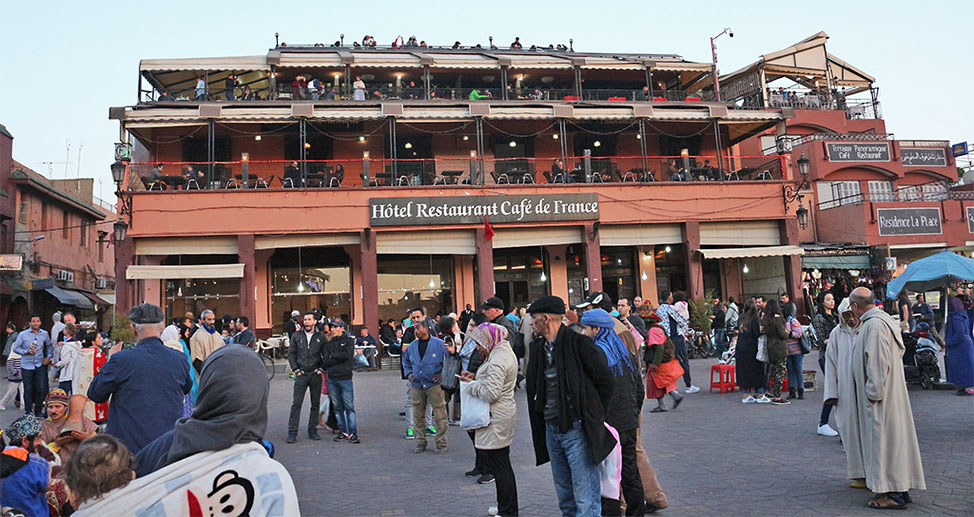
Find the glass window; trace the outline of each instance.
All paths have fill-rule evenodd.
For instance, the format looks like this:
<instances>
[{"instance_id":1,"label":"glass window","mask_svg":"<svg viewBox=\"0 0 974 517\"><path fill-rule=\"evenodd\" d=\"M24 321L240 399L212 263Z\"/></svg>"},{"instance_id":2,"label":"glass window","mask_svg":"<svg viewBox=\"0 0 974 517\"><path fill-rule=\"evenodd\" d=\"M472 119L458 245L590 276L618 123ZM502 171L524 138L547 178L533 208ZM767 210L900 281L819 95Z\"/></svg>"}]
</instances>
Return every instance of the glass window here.
<instances>
[{"instance_id":1,"label":"glass window","mask_svg":"<svg viewBox=\"0 0 974 517\"><path fill-rule=\"evenodd\" d=\"M501 249L494 250L494 276L495 292L505 303L506 309L526 307L531 301L548 294L549 287L547 265L543 259L541 246L536 247Z\"/></svg>"},{"instance_id":2,"label":"glass window","mask_svg":"<svg viewBox=\"0 0 974 517\"><path fill-rule=\"evenodd\" d=\"M854 204L858 204L862 201L859 181L837 181L832 183L833 199L833 206L840 206Z\"/></svg>"},{"instance_id":3,"label":"glass window","mask_svg":"<svg viewBox=\"0 0 974 517\"><path fill-rule=\"evenodd\" d=\"M330 318L340 318L348 323L351 318L351 280L350 259L341 248L300 248L278 249L271 258L271 312L270 317L274 334L283 332L283 324L290 318L290 314L294 309L303 312L319 309Z\"/></svg>"},{"instance_id":4,"label":"glass window","mask_svg":"<svg viewBox=\"0 0 974 517\"><path fill-rule=\"evenodd\" d=\"M874 202L891 202L896 200L893 187L893 183L890 181L869 181L868 184L870 200Z\"/></svg>"},{"instance_id":5,"label":"glass window","mask_svg":"<svg viewBox=\"0 0 974 517\"><path fill-rule=\"evenodd\" d=\"M585 296L584 285L584 280L586 276L586 266L585 261L584 246L580 245L571 245L567 248L566 257L566 264L569 292L569 298L568 302L569 306L573 307L584 300Z\"/></svg>"},{"instance_id":6,"label":"glass window","mask_svg":"<svg viewBox=\"0 0 974 517\"><path fill-rule=\"evenodd\" d=\"M607 293L613 301L617 302L620 298L626 298L631 302L636 293L637 279L635 264L635 258L636 250L632 247L602 247L601 252L601 267L603 279L603 291Z\"/></svg>"},{"instance_id":7,"label":"glass window","mask_svg":"<svg viewBox=\"0 0 974 517\"><path fill-rule=\"evenodd\" d=\"M674 244L672 245L658 245L654 247L657 283L657 291L658 295L667 290L674 292L687 290L687 269L685 259L685 255L682 244Z\"/></svg>"},{"instance_id":8,"label":"glass window","mask_svg":"<svg viewBox=\"0 0 974 517\"><path fill-rule=\"evenodd\" d=\"M166 313L170 318L190 312L197 318L203 310L208 309L214 311L218 319L227 314L238 316L240 311L239 292L240 280L236 278L221 278L219 279L202 279L166 280Z\"/></svg>"},{"instance_id":9,"label":"glass window","mask_svg":"<svg viewBox=\"0 0 974 517\"><path fill-rule=\"evenodd\" d=\"M942 201L947 199L948 193L948 186L944 183L939 182L935 183L930 183L922 185L923 199L927 201Z\"/></svg>"},{"instance_id":10,"label":"glass window","mask_svg":"<svg viewBox=\"0 0 974 517\"><path fill-rule=\"evenodd\" d=\"M380 255L378 259L377 267L378 275L378 301L379 317L383 320L392 319L399 321L406 317L409 310L422 306L428 315L447 314L454 311L453 292L453 260L451 256L436 255L431 258L415 258L411 256L391 255Z\"/></svg>"}]
</instances>

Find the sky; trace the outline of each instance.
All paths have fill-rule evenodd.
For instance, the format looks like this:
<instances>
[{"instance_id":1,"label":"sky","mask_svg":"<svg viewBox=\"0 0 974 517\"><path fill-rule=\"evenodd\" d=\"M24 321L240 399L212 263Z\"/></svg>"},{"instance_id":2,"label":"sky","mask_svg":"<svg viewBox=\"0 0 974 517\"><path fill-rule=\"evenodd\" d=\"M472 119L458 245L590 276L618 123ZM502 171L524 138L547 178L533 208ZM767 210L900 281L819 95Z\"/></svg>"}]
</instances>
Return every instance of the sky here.
<instances>
[{"instance_id":1,"label":"sky","mask_svg":"<svg viewBox=\"0 0 974 517\"><path fill-rule=\"evenodd\" d=\"M397 1L272 3L248 0L228 2L59 2L56 8L51 3L0 1L0 121L14 136L14 158L39 172L63 179L66 166L60 162L69 161L67 177L96 177L95 196L113 200L110 168L119 134L118 122L108 120L109 107L135 104L139 59L261 55L274 45L275 31L287 43L333 42L344 32L346 43L371 33L380 44L390 44L396 36L415 36L434 45L487 43L490 35L500 47L519 35L524 45L574 42L575 51L673 53L692 61L710 62L709 38L729 26L736 37L718 39L719 70L725 74L755 61L760 55L784 48L822 30L829 34L828 51L875 77L887 130L899 139L936 139L974 142L974 117L971 24L967 1L821 1L813 2L644 1L472 2L407 2Z\"/></svg>"}]
</instances>

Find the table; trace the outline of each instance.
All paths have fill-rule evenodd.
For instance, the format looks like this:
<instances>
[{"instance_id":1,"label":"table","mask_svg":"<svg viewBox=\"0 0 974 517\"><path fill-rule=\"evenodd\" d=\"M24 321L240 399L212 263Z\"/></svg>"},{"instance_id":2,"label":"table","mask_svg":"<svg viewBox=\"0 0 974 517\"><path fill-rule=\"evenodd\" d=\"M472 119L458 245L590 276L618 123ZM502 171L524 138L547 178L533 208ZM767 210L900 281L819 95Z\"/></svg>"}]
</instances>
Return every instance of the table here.
<instances>
[{"instance_id":1,"label":"table","mask_svg":"<svg viewBox=\"0 0 974 517\"><path fill-rule=\"evenodd\" d=\"M188 180L185 176L179 175L162 175L156 180L166 185L167 189L175 189L180 186L187 187ZM197 188L199 188L199 184L197 182Z\"/></svg>"},{"instance_id":2,"label":"table","mask_svg":"<svg viewBox=\"0 0 974 517\"><path fill-rule=\"evenodd\" d=\"M435 184L442 179L444 183L451 183L456 184L464 172L463 170L448 170L442 172L441 175L434 179L434 184Z\"/></svg>"}]
</instances>

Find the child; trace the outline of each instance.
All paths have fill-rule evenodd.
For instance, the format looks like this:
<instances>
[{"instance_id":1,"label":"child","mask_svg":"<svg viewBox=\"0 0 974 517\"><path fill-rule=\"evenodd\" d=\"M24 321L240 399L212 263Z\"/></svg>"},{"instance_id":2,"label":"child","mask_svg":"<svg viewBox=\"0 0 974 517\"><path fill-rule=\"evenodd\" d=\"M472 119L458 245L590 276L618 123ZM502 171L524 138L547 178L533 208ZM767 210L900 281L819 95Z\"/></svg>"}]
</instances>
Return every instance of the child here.
<instances>
[{"instance_id":1,"label":"child","mask_svg":"<svg viewBox=\"0 0 974 517\"><path fill-rule=\"evenodd\" d=\"M649 412L656 413L667 411L663 401L664 396L668 394L673 400L673 409L677 408L682 401L683 396L677 391L676 380L684 374L683 369L675 358L675 347L664 331L658 324L654 324L649 327L644 359L647 366L647 379L646 398L655 398L659 405Z\"/></svg>"},{"instance_id":2,"label":"child","mask_svg":"<svg viewBox=\"0 0 974 517\"><path fill-rule=\"evenodd\" d=\"M93 502L108 492L125 486L135 478L132 454L119 440L111 436L102 434L83 441L71 457L66 467L65 476L68 497L72 507L81 510L81 505Z\"/></svg>"},{"instance_id":3,"label":"child","mask_svg":"<svg viewBox=\"0 0 974 517\"><path fill-rule=\"evenodd\" d=\"M72 393L72 384L73 374L75 367L75 361L81 349L81 343L76 338L78 331L77 327L73 324L69 323L64 327L64 341L59 354L59 359L54 365L60 369L59 383L58 388L63 389L69 398Z\"/></svg>"},{"instance_id":4,"label":"child","mask_svg":"<svg viewBox=\"0 0 974 517\"><path fill-rule=\"evenodd\" d=\"M32 414L28 414L13 422L3 433L8 444L0 455L0 506L18 509L28 516L39 517L49 515L49 510L46 495L50 480L50 468L48 462L36 453L44 446L40 437L41 425Z\"/></svg>"}]
</instances>

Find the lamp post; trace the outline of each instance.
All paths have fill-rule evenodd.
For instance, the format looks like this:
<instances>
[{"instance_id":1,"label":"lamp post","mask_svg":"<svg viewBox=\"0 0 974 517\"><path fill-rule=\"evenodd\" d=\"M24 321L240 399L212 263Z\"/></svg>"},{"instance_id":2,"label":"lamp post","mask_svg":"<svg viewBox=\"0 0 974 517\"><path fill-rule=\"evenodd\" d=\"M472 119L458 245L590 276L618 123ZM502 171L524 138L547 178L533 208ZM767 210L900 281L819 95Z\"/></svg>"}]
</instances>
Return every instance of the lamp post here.
<instances>
[{"instance_id":1,"label":"lamp post","mask_svg":"<svg viewBox=\"0 0 974 517\"><path fill-rule=\"evenodd\" d=\"M809 210L803 206L803 196L800 192L810 187L807 177L809 173L810 161L803 152L801 156L797 161L797 165L801 180L797 186L790 184L784 184L782 187L783 200L785 205L785 212L787 213L789 204L796 200L800 203L796 211L796 215L799 224L802 229L806 228L808 224Z\"/></svg>"},{"instance_id":2,"label":"lamp post","mask_svg":"<svg viewBox=\"0 0 974 517\"><path fill-rule=\"evenodd\" d=\"M721 102L721 98L719 80L719 74L717 68L717 56L715 40L726 33L733 39L734 35L732 29L728 27L725 27L722 32L710 38L710 42L712 51L713 68L715 87L716 97L718 102Z\"/></svg>"}]
</instances>

